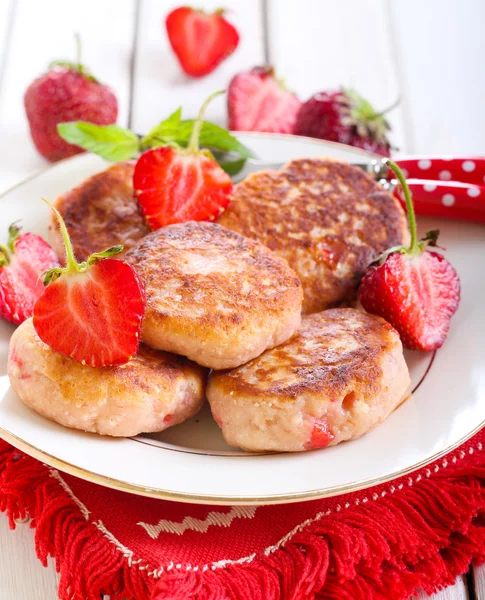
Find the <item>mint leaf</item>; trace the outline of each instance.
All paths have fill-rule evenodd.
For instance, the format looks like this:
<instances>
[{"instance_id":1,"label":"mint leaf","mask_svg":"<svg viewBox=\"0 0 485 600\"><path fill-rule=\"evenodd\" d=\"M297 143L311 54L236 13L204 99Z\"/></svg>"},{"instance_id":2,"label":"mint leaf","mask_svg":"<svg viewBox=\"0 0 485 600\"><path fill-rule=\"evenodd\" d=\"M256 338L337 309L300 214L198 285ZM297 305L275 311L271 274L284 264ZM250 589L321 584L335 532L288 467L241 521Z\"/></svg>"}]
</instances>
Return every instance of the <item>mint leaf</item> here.
<instances>
[{"instance_id":1,"label":"mint leaf","mask_svg":"<svg viewBox=\"0 0 485 600\"><path fill-rule=\"evenodd\" d=\"M140 142L138 136L134 133L117 125L111 125L101 126L82 121L77 121L73 122L63 123L58 124L57 129L60 136L66 141L81 147L84 149L99 155L106 160L114 162L123 161L131 158L139 152L140 146Z\"/></svg>"},{"instance_id":2,"label":"mint leaf","mask_svg":"<svg viewBox=\"0 0 485 600\"><path fill-rule=\"evenodd\" d=\"M188 146L194 125L195 120L181 120L182 109L180 108L151 130L142 140L142 148L153 148L168 145L173 145L183 147ZM226 130L212 123L204 121L202 125L199 141L200 147L227 152L232 152L236 154L241 158L247 159L253 156L250 150L242 144Z\"/></svg>"},{"instance_id":3,"label":"mint leaf","mask_svg":"<svg viewBox=\"0 0 485 600\"><path fill-rule=\"evenodd\" d=\"M178 130L180 126L182 110L181 107L166 119L150 130L148 134L141 140L142 147L156 147L159 145L163 145L160 140L173 141L176 139Z\"/></svg>"},{"instance_id":4,"label":"mint leaf","mask_svg":"<svg viewBox=\"0 0 485 600\"><path fill-rule=\"evenodd\" d=\"M224 171L231 176L238 174L243 168L246 162L245 158L234 160L224 160L216 158L217 162Z\"/></svg>"}]
</instances>

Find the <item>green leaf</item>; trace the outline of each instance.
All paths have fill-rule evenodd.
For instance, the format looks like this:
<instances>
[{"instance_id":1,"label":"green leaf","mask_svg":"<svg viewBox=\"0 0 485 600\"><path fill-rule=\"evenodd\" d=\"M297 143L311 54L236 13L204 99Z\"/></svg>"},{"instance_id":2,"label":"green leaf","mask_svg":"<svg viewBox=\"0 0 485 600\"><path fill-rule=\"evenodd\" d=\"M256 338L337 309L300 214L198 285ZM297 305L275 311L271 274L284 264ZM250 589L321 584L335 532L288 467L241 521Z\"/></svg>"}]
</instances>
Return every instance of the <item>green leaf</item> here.
<instances>
[{"instance_id":1,"label":"green leaf","mask_svg":"<svg viewBox=\"0 0 485 600\"><path fill-rule=\"evenodd\" d=\"M111 125L101 126L86 122L80 121L62 123L58 124L57 129L60 136L69 143L74 144L96 154L109 161L116 162L129 159L136 155L140 149L140 142L138 136L134 133L117 125Z\"/></svg>"},{"instance_id":2,"label":"green leaf","mask_svg":"<svg viewBox=\"0 0 485 600\"><path fill-rule=\"evenodd\" d=\"M226 160L220 159L216 157L218 163L225 172L231 176L238 174L243 168L245 164L247 159L243 158L235 160Z\"/></svg>"},{"instance_id":3,"label":"green leaf","mask_svg":"<svg viewBox=\"0 0 485 600\"><path fill-rule=\"evenodd\" d=\"M180 107L166 119L150 130L148 134L141 140L142 147L156 147L157 139L167 139L170 141L176 138L178 129L180 125L182 110Z\"/></svg>"},{"instance_id":4,"label":"green leaf","mask_svg":"<svg viewBox=\"0 0 485 600\"><path fill-rule=\"evenodd\" d=\"M177 145L181 147L188 147L195 120L180 120L181 112L181 108L166 120L162 122L150 131L142 140L142 147L148 147L153 148L168 145ZM252 152L226 130L215 124L208 122L204 122L202 126L199 141L200 147L227 152L232 152L245 159L253 156Z\"/></svg>"}]
</instances>

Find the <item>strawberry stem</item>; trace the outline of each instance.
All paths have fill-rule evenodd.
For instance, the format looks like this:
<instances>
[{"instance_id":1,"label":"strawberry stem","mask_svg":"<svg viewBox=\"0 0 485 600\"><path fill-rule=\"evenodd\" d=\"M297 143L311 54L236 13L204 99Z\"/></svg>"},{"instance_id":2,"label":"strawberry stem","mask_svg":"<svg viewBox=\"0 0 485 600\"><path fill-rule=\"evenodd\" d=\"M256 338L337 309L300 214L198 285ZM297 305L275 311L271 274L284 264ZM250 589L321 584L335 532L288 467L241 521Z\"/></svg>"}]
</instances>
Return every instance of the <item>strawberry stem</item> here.
<instances>
[{"instance_id":1,"label":"strawberry stem","mask_svg":"<svg viewBox=\"0 0 485 600\"><path fill-rule=\"evenodd\" d=\"M66 274L69 275L85 272L89 267L99 261L113 256L123 251L123 245L114 246L101 252L94 253L88 257L86 261L79 263L76 260L68 231L64 221L58 210L45 199L41 198L51 209L54 213L58 221L62 237L64 242L66 255L66 267L62 268L56 267L47 271L44 275L44 285L47 285L62 275Z\"/></svg>"},{"instance_id":2,"label":"strawberry stem","mask_svg":"<svg viewBox=\"0 0 485 600\"><path fill-rule=\"evenodd\" d=\"M79 33L75 33L76 54L76 61L77 69L80 73L81 72L83 71L83 67L81 61L81 42Z\"/></svg>"},{"instance_id":3,"label":"strawberry stem","mask_svg":"<svg viewBox=\"0 0 485 600\"><path fill-rule=\"evenodd\" d=\"M385 164L393 171L398 180L401 185L405 199L408 221L411 237L411 241L408 250L410 254L415 254L419 252L419 247L417 235L417 229L414 208L412 200L412 196L403 174L397 164L390 160L385 160Z\"/></svg>"},{"instance_id":4,"label":"strawberry stem","mask_svg":"<svg viewBox=\"0 0 485 600\"><path fill-rule=\"evenodd\" d=\"M19 236L21 231L21 227L16 224L20 221L17 221L9 226L8 233L8 239L6 245L0 243L0 268L5 266L9 264L11 260L12 256L15 252L15 244Z\"/></svg>"},{"instance_id":5,"label":"strawberry stem","mask_svg":"<svg viewBox=\"0 0 485 600\"><path fill-rule=\"evenodd\" d=\"M379 112L376 112L375 116L372 118L382 117L395 108L399 105L401 101L401 97L398 97L392 104L385 109Z\"/></svg>"},{"instance_id":6,"label":"strawberry stem","mask_svg":"<svg viewBox=\"0 0 485 600\"><path fill-rule=\"evenodd\" d=\"M204 121L203 120L206 110L211 101L216 97L226 92L224 90L220 90L213 93L205 100L200 109L197 118L195 122L187 149L189 153L197 153L199 150L199 139L202 126Z\"/></svg>"},{"instance_id":7,"label":"strawberry stem","mask_svg":"<svg viewBox=\"0 0 485 600\"><path fill-rule=\"evenodd\" d=\"M54 213L58 222L61 233L64 243L65 247L66 259L66 268L62 270L66 273L72 273L79 272L81 265L78 264L75 258L73 249L69 234L66 227L65 223L61 215L57 209L46 199L42 198L42 199L51 209Z\"/></svg>"}]
</instances>

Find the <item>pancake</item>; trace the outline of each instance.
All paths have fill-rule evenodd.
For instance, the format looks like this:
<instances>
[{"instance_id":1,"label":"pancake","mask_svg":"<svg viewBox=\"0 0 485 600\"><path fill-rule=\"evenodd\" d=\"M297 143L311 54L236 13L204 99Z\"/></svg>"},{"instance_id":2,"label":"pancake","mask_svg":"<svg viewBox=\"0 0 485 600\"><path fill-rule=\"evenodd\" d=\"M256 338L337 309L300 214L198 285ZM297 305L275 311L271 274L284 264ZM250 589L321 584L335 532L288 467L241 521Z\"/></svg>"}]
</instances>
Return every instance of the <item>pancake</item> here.
<instances>
[{"instance_id":1,"label":"pancake","mask_svg":"<svg viewBox=\"0 0 485 600\"><path fill-rule=\"evenodd\" d=\"M123 244L126 253L138 240L150 231L146 223L137 200L134 196L133 181L134 162L122 162L114 165L103 171L88 178L78 186L58 197L54 204L61 214L65 222L72 241L75 256L80 261L87 259L90 254L104 250L114 245ZM51 217L50 236L51 244L58 256L63 262L65 253L62 239L54 213Z\"/></svg>"},{"instance_id":2,"label":"pancake","mask_svg":"<svg viewBox=\"0 0 485 600\"><path fill-rule=\"evenodd\" d=\"M196 414L204 403L204 390L207 371L183 357L153 350L141 344L138 354L126 364L114 367L93 368L79 363L53 350L39 338L33 326L32 319L27 319L14 333L11 339L8 363L8 373L12 387L26 405L45 417L67 427L109 436L133 436L143 432L159 432Z\"/></svg>"},{"instance_id":3,"label":"pancake","mask_svg":"<svg viewBox=\"0 0 485 600\"><path fill-rule=\"evenodd\" d=\"M348 308L333 309L303 317L301 329L292 339L242 366L232 370L211 373L206 393L215 419L228 443L250 451L301 451L328 446L359 437L384 420L403 400L410 384L408 369L404 359L399 335L388 323L379 317Z\"/></svg>"},{"instance_id":4,"label":"pancake","mask_svg":"<svg viewBox=\"0 0 485 600\"><path fill-rule=\"evenodd\" d=\"M184 355L200 364L214 369L229 368L241 365L264 351L285 341L298 329L301 319L302 288L298 278L284 259L275 255L264 246L213 223L203 222L188 222L165 227L147 235L126 254L125 260L135 268L144 285L147 299L146 310L142 328L142 340L152 347Z\"/></svg>"},{"instance_id":5,"label":"pancake","mask_svg":"<svg viewBox=\"0 0 485 600\"><path fill-rule=\"evenodd\" d=\"M303 313L313 313L350 301L354 297L358 284L368 265L383 251L408 239L405 214L398 201L361 169L342 162L322 159L298 159L289 163L279 171L265 171L252 174L235 187L230 205L217 222L223 226L258 241L286 259L301 280L304 292Z\"/></svg>"}]
</instances>

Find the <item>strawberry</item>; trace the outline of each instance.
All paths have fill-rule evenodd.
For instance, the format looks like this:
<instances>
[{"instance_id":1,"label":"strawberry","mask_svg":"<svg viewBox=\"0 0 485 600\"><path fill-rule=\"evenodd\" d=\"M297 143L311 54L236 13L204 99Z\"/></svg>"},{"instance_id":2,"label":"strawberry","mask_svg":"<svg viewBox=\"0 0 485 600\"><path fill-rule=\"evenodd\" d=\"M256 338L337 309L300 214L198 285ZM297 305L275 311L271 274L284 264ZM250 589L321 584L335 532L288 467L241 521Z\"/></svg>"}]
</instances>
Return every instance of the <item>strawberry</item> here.
<instances>
[{"instance_id":1,"label":"strawberry","mask_svg":"<svg viewBox=\"0 0 485 600\"><path fill-rule=\"evenodd\" d=\"M9 237L6 245L0 244L0 317L18 325L28 318L32 316L35 303L44 290L39 277L46 271L58 265L57 257L54 251L40 236L30 233L20 234L21 229L15 223L9 227Z\"/></svg>"},{"instance_id":2,"label":"strawberry","mask_svg":"<svg viewBox=\"0 0 485 600\"><path fill-rule=\"evenodd\" d=\"M83 364L95 367L118 365L128 362L138 349L142 322L145 308L145 296L142 282L132 267L121 260L110 258L122 251L123 246L115 246L102 252L92 254L85 262L77 263L74 256L71 242L64 222L59 212L52 207L57 217L66 247L66 267L50 269L44 277L45 288L34 307L33 324L40 338L53 349Z\"/></svg>"},{"instance_id":3,"label":"strawberry","mask_svg":"<svg viewBox=\"0 0 485 600\"><path fill-rule=\"evenodd\" d=\"M414 211L410 191L401 172L395 163L388 161L388 165L394 172L401 183L406 203L411 236L410 246L392 248L381 258L378 264L371 266L362 279L359 290L360 301L365 310L381 316L397 329L405 348L430 351L441 347L449 329L450 319L458 308L460 297L460 282L455 270L442 254L430 250L428 246L435 246L439 234L437 230L429 232L423 240L418 241Z\"/></svg>"},{"instance_id":4,"label":"strawberry","mask_svg":"<svg viewBox=\"0 0 485 600\"><path fill-rule=\"evenodd\" d=\"M194 124L189 144L186 149L167 146L153 149L143 153L136 163L133 178L135 192L149 225L155 229L171 224L194 220L215 220L229 204L232 187L231 179L216 162L208 150L199 150L198 142L205 110L209 102L221 92L216 92L205 101Z\"/></svg>"},{"instance_id":5,"label":"strawberry","mask_svg":"<svg viewBox=\"0 0 485 600\"><path fill-rule=\"evenodd\" d=\"M228 91L228 116L229 130L286 133L293 133L296 117L302 104L291 91L287 90L281 81L275 77L273 66L254 67L249 71L238 74L231 80Z\"/></svg>"},{"instance_id":6,"label":"strawberry","mask_svg":"<svg viewBox=\"0 0 485 600\"><path fill-rule=\"evenodd\" d=\"M187 75L194 77L201 77L210 73L226 58L234 52L239 42L239 35L236 29L223 16L224 11L220 9L211 14L188 7L181 7L170 12L166 19L166 29L171 46L179 61L182 68Z\"/></svg>"},{"instance_id":7,"label":"strawberry","mask_svg":"<svg viewBox=\"0 0 485 600\"><path fill-rule=\"evenodd\" d=\"M33 81L26 91L24 97L24 103L32 138L39 153L50 161L56 161L84 151L79 147L69 144L60 137L57 131L57 123L80 120L103 125L116 123L118 111L117 99L112 90L99 82L89 74L80 62L80 51L78 38L78 59L76 63L57 61L52 63L48 72Z\"/></svg>"},{"instance_id":8,"label":"strawberry","mask_svg":"<svg viewBox=\"0 0 485 600\"><path fill-rule=\"evenodd\" d=\"M324 91L316 94L302 105L297 116L294 130L295 134L323 139L355 146L365 150L386 156L390 156L390 144L386 133L391 129L383 115L394 107L380 113L376 112L369 102L352 89L343 89L336 91Z\"/></svg>"}]
</instances>

